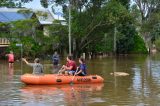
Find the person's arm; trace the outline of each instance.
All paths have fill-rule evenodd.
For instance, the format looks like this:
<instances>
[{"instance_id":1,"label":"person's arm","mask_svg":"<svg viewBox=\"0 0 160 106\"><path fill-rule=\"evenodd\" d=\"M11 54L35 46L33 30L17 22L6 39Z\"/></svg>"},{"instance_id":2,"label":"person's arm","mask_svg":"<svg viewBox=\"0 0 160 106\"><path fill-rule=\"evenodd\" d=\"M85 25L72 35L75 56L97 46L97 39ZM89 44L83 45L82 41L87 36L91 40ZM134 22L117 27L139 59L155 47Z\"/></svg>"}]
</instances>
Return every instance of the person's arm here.
<instances>
[{"instance_id":1,"label":"person's arm","mask_svg":"<svg viewBox=\"0 0 160 106\"><path fill-rule=\"evenodd\" d=\"M68 70L70 70L74 67L73 66L67 67L66 65L65 69Z\"/></svg>"},{"instance_id":2,"label":"person's arm","mask_svg":"<svg viewBox=\"0 0 160 106\"><path fill-rule=\"evenodd\" d=\"M76 75L80 74L82 71L81 69L80 71L79 71L76 73L74 74Z\"/></svg>"},{"instance_id":3,"label":"person's arm","mask_svg":"<svg viewBox=\"0 0 160 106\"><path fill-rule=\"evenodd\" d=\"M74 67L71 65L69 65L68 61L65 66L64 64L63 67L65 70L70 70Z\"/></svg>"},{"instance_id":4,"label":"person's arm","mask_svg":"<svg viewBox=\"0 0 160 106\"><path fill-rule=\"evenodd\" d=\"M27 64L29 64L29 62L24 58L21 59Z\"/></svg>"},{"instance_id":5,"label":"person's arm","mask_svg":"<svg viewBox=\"0 0 160 106\"><path fill-rule=\"evenodd\" d=\"M52 61L54 61L54 57L55 55L53 53L52 57Z\"/></svg>"},{"instance_id":6,"label":"person's arm","mask_svg":"<svg viewBox=\"0 0 160 106\"><path fill-rule=\"evenodd\" d=\"M74 74L77 75L83 72L84 68L85 68L84 65L80 64L79 68L78 66L77 69L78 70L80 71L76 71L78 72Z\"/></svg>"}]
</instances>

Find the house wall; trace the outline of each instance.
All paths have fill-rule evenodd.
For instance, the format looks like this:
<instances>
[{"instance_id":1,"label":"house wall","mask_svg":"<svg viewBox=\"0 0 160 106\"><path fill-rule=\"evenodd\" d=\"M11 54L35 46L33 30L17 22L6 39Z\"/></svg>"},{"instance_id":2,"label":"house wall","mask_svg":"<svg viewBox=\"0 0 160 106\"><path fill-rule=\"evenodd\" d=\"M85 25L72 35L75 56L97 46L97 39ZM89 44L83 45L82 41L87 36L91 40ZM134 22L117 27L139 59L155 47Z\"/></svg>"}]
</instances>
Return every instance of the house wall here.
<instances>
[{"instance_id":1,"label":"house wall","mask_svg":"<svg viewBox=\"0 0 160 106\"><path fill-rule=\"evenodd\" d=\"M49 29L47 25L46 25L44 26L43 27L43 32L44 36L49 36Z\"/></svg>"}]
</instances>

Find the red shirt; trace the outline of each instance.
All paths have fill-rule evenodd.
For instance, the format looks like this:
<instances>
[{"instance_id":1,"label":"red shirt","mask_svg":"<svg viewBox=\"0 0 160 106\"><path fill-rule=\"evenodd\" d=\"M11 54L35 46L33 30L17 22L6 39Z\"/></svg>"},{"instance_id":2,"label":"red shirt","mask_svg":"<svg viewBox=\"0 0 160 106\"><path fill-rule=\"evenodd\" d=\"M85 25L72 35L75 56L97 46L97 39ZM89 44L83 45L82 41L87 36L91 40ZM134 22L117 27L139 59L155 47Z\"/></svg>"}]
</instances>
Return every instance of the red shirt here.
<instances>
[{"instance_id":1,"label":"red shirt","mask_svg":"<svg viewBox=\"0 0 160 106\"><path fill-rule=\"evenodd\" d=\"M71 62L67 62L66 66L68 67L73 66L71 70L76 70L77 67L75 61L69 61Z\"/></svg>"},{"instance_id":2,"label":"red shirt","mask_svg":"<svg viewBox=\"0 0 160 106\"><path fill-rule=\"evenodd\" d=\"M14 62L14 55L12 54L8 54L8 61L10 62Z\"/></svg>"}]
</instances>

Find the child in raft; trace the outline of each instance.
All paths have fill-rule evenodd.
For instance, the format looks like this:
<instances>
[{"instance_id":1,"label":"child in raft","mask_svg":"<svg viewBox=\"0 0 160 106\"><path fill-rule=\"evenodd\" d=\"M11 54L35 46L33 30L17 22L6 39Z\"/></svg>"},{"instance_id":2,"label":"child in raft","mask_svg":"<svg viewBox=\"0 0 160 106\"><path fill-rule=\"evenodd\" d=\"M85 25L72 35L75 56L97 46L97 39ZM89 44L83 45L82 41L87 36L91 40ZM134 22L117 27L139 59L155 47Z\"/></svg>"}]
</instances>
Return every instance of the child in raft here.
<instances>
[{"instance_id":1,"label":"child in raft","mask_svg":"<svg viewBox=\"0 0 160 106\"><path fill-rule=\"evenodd\" d=\"M28 65L32 67L33 67L33 73L31 74L43 74L44 73L43 69L43 65L41 64L40 63L40 59L38 58L37 57L34 61L34 63L30 63L24 58L21 59Z\"/></svg>"},{"instance_id":2,"label":"child in raft","mask_svg":"<svg viewBox=\"0 0 160 106\"><path fill-rule=\"evenodd\" d=\"M79 57L79 62L80 64L78 68L77 66L77 73L76 71L75 75L82 76L86 76L87 74L86 69L87 71L87 67L85 63L85 59L81 57L80 59Z\"/></svg>"}]
</instances>

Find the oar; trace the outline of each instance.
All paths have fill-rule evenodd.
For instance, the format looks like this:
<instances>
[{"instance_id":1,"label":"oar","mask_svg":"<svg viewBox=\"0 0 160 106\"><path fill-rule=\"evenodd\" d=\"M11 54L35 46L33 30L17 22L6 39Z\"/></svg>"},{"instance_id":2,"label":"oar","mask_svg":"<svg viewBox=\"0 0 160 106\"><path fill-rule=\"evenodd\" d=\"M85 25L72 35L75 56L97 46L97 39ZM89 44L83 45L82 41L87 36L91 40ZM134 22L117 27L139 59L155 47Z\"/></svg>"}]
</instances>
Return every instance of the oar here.
<instances>
[{"instance_id":1,"label":"oar","mask_svg":"<svg viewBox=\"0 0 160 106\"><path fill-rule=\"evenodd\" d=\"M62 66L61 68L58 72L58 76L59 75L63 68Z\"/></svg>"},{"instance_id":2,"label":"oar","mask_svg":"<svg viewBox=\"0 0 160 106\"><path fill-rule=\"evenodd\" d=\"M74 84L73 81L75 77L76 73L77 73L79 68L77 68L76 72L75 72L73 77L70 83L71 85Z\"/></svg>"},{"instance_id":3,"label":"oar","mask_svg":"<svg viewBox=\"0 0 160 106\"><path fill-rule=\"evenodd\" d=\"M60 73L63 69L65 67L62 66L58 72L59 75Z\"/></svg>"},{"instance_id":4,"label":"oar","mask_svg":"<svg viewBox=\"0 0 160 106\"><path fill-rule=\"evenodd\" d=\"M56 76L56 81L57 79L57 78L60 74L61 70L62 72L62 67L58 72Z\"/></svg>"}]
</instances>

